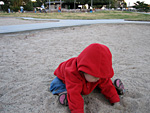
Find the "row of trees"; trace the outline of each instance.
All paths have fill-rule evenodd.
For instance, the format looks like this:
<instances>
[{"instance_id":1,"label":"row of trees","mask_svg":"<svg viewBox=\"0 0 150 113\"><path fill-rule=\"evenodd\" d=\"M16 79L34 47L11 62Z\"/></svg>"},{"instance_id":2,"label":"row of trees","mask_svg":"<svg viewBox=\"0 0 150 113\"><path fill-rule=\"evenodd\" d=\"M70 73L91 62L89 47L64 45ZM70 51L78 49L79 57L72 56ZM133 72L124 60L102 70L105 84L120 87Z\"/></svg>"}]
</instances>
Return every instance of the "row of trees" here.
<instances>
[{"instance_id":1,"label":"row of trees","mask_svg":"<svg viewBox=\"0 0 150 113\"><path fill-rule=\"evenodd\" d=\"M31 0L3 0L4 4L2 7L2 10L7 11L8 9L9 8L14 11L16 12L16 11L20 10L20 6L23 6L24 8L24 10L31 11L35 8L33 7L39 7L44 3L48 1L46 0L36 0L36 2L32 2Z\"/></svg>"},{"instance_id":2,"label":"row of trees","mask_svg":"<svg viewBox=\"0 0 150 113\"><path fill-rule=\"evenodd\" d=\"M137 2L133 4L135 4L134 8L135 8L139 11L144 12L148 12L150 9L149 5L143 2L137 1Z\"/></svg>"},{"instance_id":3,"label":"row of trees","mask_svg":"<svg viewBox=\"0 0 150 113\"><path fill-rule=\"evenodd\" d=\"M6 5L2 6L2 10L7 11L8 9L9 8L14 11L16 11L20 10L20 6L23 6L24 8L24 10L30 11L34 9L34 7L42 7L40 6L44 3L46 5L45 3L49 1L49 0L42 0L36 0L36 2L32 2L31 0L3 0L5 4ZM101 8L104 4L105 6L106 4L107 8L115 8L122 7L126 8L127 6L124 0L92 0L93 1L92 3L93 7L97 8ZM81 5L87 4L91 5L91 0L64 0L60 0L64 2L62 3L68 5L72 4ZM138 9L140 11L146 11L146 13L149 9L149 8L148 4L146 4L143 2L137 1L135 4L134 8ZM50 1L52 2L53 1L61 1L59 0L50 0Z\"/></svg>"},{"instance_id":4,"label":"row of trees","mask_svg":"<svg viewBox=\"0 0 150 113\"><path fill-rule=\"evenodd\" d=\"M9 8L14 11L18 11L20 8L20 6L23 6L25 10L33 10L34 7L39 7L44 3L48 2L50 0L36 0L36 2L31 2L31 0L3 0L5 4L6 5L2 6L2 9L6 11L9 9L7 8ZM92 2L94 7L98 7L100 8L104 5L109 6L107 7L112 7L114 8L119 6L116 5L118 1L120 1L124 2L124 0L93 0L93 2ZM63 1L63 4L74 4L78 5L79 4L83 4L81 5L87 4L91 5L91 0L60 0ZM51 2L56 1L61 1L59 0L51 0Z\"/></svg>"},{"instance_id":5,"label":"row of trees","mask_svg":"<svg viewBox=\"0 0 150 113\"><path fill-rule=\"evenodd\" d=\"M32 10L33 7L32 4L31 0L4 0L4 6L2 6L2 10L7 11L8 9L8 8L14 11L16 11L20 10L20 6L24 6L24 9L27 10Z\"/></svg>"}]
</instances>

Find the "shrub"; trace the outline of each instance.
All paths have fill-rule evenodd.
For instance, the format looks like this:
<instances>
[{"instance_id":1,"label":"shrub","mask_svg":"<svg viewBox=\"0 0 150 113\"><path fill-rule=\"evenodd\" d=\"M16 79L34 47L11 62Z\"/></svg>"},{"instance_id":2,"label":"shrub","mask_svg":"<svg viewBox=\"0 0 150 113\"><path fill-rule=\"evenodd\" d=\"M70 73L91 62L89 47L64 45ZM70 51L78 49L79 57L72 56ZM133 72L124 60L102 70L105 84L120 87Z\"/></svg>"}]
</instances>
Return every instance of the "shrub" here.
<instances>
[{"instance_id":1,"label":"shrub","mask_svg":"<svg viewBox=\"0 0 150 113\"><path fill-rule=\"evenodd\" d=\"M33 11L34 7L33 9L33 5L31 1L30 1L24 6L24 10L31 11Z\"/></svg>"}]
</instances>

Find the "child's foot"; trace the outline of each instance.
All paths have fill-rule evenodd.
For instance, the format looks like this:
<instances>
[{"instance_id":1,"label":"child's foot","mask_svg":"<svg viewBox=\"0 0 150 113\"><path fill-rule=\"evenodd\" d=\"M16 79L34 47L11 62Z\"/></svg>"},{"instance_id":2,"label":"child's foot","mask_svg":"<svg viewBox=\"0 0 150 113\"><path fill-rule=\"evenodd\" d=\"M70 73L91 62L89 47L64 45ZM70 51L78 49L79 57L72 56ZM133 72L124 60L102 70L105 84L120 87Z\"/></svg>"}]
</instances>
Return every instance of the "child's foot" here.
<instances>
[{"instance_id":1,"label":"child's foot","mask_svg":"<svg viewBox=\"0 0 150 113\"><path fill-rule=\"evenodd\" d=\"M60 104L68 106L67 95L66 91L65 93L63 93L59 94L58 100Z\"/></svg>"},{"instance_id":2,"label":"child's foot","mask_svg":"<svg viewBox=\"0 0 150 113\"><path fill-rule=\"evenodd\" d=\"M123 84L121 80L120 79L116 79L114 82L114 85L117 91L118 95L123 95L125 93L125 89Z\"/></svg>"}]
</instances>

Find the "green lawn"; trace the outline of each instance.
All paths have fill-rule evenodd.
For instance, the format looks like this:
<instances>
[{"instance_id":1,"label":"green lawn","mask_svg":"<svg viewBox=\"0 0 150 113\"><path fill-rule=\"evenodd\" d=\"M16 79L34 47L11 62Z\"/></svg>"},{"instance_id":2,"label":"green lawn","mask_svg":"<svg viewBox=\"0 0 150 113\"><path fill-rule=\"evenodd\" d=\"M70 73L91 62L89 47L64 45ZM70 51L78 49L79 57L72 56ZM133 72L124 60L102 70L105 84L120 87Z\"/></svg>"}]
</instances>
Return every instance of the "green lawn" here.
<instances>
[{"instance_id":1,"label":"green lawn","mask_svg":"<svg viewBox=\"0 0 150 113\"><path fill-rule=\"evenodd\" d=\"M133 20L137 20L150 21L150 15L146 14L142 14L133 12L121 11L98 11L100 12L88 13L83 12L79 13L69 13L65 12L59 13L58 12L52 13L9 13L11 14L5 13L0 13L0 17L31 17L35 18L50 19L118 19Z\"/></svg>"}]
</instances>

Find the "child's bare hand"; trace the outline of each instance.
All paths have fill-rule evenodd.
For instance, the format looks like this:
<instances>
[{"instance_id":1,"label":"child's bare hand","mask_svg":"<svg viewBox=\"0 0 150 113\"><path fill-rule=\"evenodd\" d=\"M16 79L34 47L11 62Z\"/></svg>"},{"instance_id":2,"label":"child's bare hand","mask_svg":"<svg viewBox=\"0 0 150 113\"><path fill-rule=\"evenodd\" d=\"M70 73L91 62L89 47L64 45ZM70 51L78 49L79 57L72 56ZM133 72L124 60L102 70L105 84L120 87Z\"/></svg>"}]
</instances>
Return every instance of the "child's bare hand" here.
<instances>
[{"instance_id":1,"label":"child's bare hand","mask_svg":"<svg viewBox=\"0 0 150 113\"><path fill-rule=\"evenodd\" d=\"M118 103L114 103L113 106L115 109L119 109L119 110L123 109L123 106L119 103L121 102L116 102Z\"/></svg>"}]
</instances>

